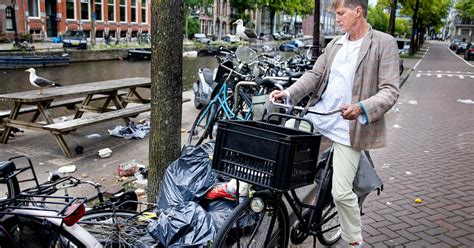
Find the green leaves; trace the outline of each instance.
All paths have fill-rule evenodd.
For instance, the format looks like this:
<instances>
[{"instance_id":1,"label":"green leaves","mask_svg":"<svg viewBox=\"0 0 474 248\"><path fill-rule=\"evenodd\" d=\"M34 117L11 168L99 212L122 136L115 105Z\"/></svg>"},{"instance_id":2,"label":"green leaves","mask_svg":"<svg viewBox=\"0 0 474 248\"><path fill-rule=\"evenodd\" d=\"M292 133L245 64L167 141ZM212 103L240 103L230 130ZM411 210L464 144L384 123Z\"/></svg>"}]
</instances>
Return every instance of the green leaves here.
<instances>
[{"instance_id":1,"label":"green leaves","mask_svg":"<svg viewBox=\"0 0 474 248\"><path fill-rule=\"evenodd\" d=\"M462 17L467 18L474 18L474 1L470 0L460 0L455 6L455 8L459 10Z\"/></svg>"}]
</instances>

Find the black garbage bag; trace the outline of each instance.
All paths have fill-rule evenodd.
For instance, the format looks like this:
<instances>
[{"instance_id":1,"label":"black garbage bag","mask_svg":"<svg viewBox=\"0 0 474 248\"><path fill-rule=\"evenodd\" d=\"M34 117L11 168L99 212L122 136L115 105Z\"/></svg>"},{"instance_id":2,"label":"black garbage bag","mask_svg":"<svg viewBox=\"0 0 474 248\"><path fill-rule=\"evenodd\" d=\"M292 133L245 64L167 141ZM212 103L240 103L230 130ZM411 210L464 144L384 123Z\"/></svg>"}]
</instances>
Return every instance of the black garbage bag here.
<instances>
[{"instance_id":1,"label":"black garbage bag","mask_svg":"<svg viewBox=\"0 0 474 248\"><path fill-rule=\"evenodd\" d=\"M185 202L177 206L162 211L157 220L148 224L148 230L151 236L160 242L160 245L167 247L207 247L214 239L218 229L213 219L198 203L192 202Z\"/></svg>"},{"instance_id":2,"label":"black garbage bag","mask_svg":"<svg viewBox=\"0 0 474 248\"><path fill-rule=\"evenodd\" d=\"M183 152L180 158L175 161L167 168L162 180L160 190L157 201L157 210L160 211L175 206L180 206L183 202L192 201L198 202L213 185L216 181L217 173L211 172L212 162L210 157L213 153L214 147L214 143L207 143L200 146L188 146Z\"/></svg>"}]
</instances>

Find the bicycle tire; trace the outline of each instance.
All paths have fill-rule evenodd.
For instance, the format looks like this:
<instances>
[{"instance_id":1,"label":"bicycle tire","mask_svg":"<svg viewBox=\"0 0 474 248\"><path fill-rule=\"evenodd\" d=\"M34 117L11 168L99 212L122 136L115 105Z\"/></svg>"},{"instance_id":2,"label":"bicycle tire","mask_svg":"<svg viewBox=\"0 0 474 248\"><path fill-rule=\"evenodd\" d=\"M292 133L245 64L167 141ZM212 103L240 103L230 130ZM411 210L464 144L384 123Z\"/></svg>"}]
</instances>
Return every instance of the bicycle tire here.
<instances>
[{"instance_id":1,"label":"bicycle tire","mask_svg":"<svg viewBox=\"0 0 474 248\"><path fill-rule=\"evenodd\" d=\"M187 145L200 145L204 140L210 136L211 132L214 128L214 126L218 119L221 111L221 107L215 102L210 102L201 110L193 123L189 132L187 141ZM196 135L197 137L197 141L193 141Z\"/></svg>"},{"instance_id":2,"label":"bicycle tire","mask_svg":"<svg viewBox=\"0 0 474 248\"><path fill-rule=\"evenodd\" d=\"M341 231L339 221L339 219L331 193L332 186L332 182L333 170L331 165L325 170L324 175L321 181L321 185L316 202L315 217L315 223L317 223L317 235L319 242L323 245L327 246L331 246L337 242L341 237Z\"/></svg>"},{"instance_id":3,"label":"bicycle tire","mask_svg":"<svg viewBox=\"0 0 474 248\"><path fill-rule=\"evenodd\" d=\"M78 248L85 248L88 246L75 237L74 234L67 231L60 226L55 225L45 220L44 218L31 216L13 216L3 223L3 225L13 240L7 240L5 244L14 245L11 247L50 247L67 248L71 247Z\"/></svg>"},{"instance_id":4,"label":"bicycle tire","mask_svg":"<svg viewBox=\"0 0 474 248\"><path fill-rule=\"evenodd\" d=\"M217 234L212 246L217 248L226 247L281 247L286 248L288 245L288 213L285 205L281 198L275 199L265 198L265 210L259 213L255 213L250 207L251 199L246 199L235 209L233 214L227 220ZM262 228L264 224L266 228ZM265 218L270 216L270 219ZM268 238L270 243L267 241Z\"/></svg>"},{"instance_id":5,"label":"bicycle tire","mask_svg":"<svg viewBox=\"0 0 474 248\"><path fill-rule=\"evenodd\" d=\"M100 210L98 211L91 211L86 213L80 220L78 224L93 236L105 247L147 247L151 246L145 241L140 239L148 234L147 225L148 225L148 221L139 220L140 214L136 212L117 210Z\"/></svg>"}]
</instances>

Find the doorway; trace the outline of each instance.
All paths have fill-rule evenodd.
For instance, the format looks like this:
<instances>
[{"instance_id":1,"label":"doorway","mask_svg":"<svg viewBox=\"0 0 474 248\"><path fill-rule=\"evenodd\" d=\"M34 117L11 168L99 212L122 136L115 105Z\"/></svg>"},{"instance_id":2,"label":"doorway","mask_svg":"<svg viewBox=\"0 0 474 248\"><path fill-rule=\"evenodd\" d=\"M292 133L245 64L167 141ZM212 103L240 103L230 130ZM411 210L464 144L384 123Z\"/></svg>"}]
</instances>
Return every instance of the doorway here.
<instances>
[{"instance_id":1,"label":"doorway","mask_svg":"<svg viewBox=\"0 0 474 248\"><path fill-rule=\"evenodd\" d=\"M46 20L47 36L50 37L55 37L57 36L57 32L56 9L56 0L45 0L46 12Z\"/></svg>"}]
</instances>

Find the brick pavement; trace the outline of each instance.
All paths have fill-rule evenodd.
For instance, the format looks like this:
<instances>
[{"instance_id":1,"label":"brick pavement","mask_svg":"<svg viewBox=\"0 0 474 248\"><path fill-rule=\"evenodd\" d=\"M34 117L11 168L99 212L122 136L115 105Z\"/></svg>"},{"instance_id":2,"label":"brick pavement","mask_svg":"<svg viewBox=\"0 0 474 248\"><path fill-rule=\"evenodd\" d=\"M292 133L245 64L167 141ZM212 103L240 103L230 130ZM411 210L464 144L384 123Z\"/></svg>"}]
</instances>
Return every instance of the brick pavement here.
<instances>
[{"instance_id":1,"label":"brick pavement","mask_svg":"<svg viewBox=\"0 0 474 248\"><path fill-rule=\"evenodd\" d=\"M474 99L474 73L474 69L461 61L449 52L446 43L431 42L426 55L410 76L402 88L400 97L393 110L387 114L388 147L371 151L379 174L384 181L385 188L379 197L372 193L364 204L363 235L369 247L474 247L474 105L461 103L458 99ZM293 247L312 247L312 240L302 245ZM420 75L420 71L432 71L430 76ZM343 242L339 242L336 247L347 247ZM422 199L423 203L415 203L416 198ZM409 103L416 100L416 104Z\"/></svg>"}]
</instances>

